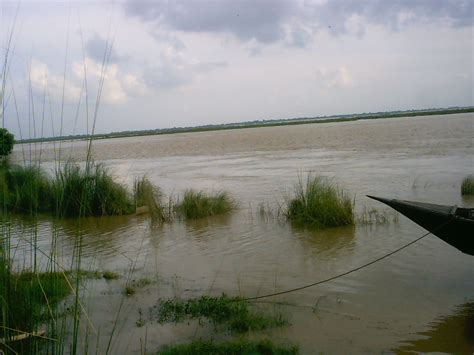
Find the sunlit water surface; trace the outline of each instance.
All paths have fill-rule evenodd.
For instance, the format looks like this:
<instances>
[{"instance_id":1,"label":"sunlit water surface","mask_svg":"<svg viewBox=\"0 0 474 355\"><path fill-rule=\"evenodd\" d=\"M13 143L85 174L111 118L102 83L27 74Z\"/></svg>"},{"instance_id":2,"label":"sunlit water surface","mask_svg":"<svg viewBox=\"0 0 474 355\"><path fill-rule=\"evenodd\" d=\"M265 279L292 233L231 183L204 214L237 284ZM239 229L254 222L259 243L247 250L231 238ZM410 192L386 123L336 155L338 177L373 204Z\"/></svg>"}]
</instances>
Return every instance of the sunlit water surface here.
<instances>
[{"instance_id":1,"label":"sunlit water surface","mask_svg":"<svg viewBox=\"0 0 474 355\"><path fill-rule=\"evenodd\" d=\"M82 235L82 269L111 270L121 274L119 281L89 281L84 300L92 323L100 332L99 343L104 349L109 340L117 313L119 318L112 342L112 353L140 353L144 343L147 350L155 350L165 345L205 337L226 338L226 332L214 333L213 328L192 323L160 325L149 319L149 310L160 298L177 297L190 298L205 294L255 296L305 285L344 272L381 256L424 234L424 230L402 216L399 221L386 224L314 231L294 228L270 213L259 214L261 204L274 211L290 196L294 183L308 172L329 177L354 195L357 212L372 206L384 211L384 206L366 198L366 194L446 204L473 206L474 200L461 198L460 185L463 177L474 172L473 114L453 115L251 129L104 140L93 142L94 159L105 163L119 180L131 186L135 178L144 175L163 189L167 196L177 197L187 188L228 191L239 203L239 210L228 216L154 226L144 216L94 218L56 221L44 217L39 223L21 219L12 222L18 240L16 260L21 267L31 264L29 235L35 234L38 248L48 254L52 235L59 235L59 261L68 269L78 235ZM474 299L474 258L460 252L433 236L428 236L410 247L365 269L325 284L268 300L286 302L280 308L290 321L290 325L256 334L279 342L297 344L302 353L438 351L451 352L474 352L472 306ZM62 142L15 147L14 159L38 159L40 147L43 167L53 169L61 147L61 159L82 160L85 155L85 142ZM153 282L139 289L136 294L124 299L123 290L127 281L146 278ZM46 263L48 258L39 254L39 263ZM92 337L89 342L95 347L96 340Z\"/></svg>"}]
</instances>

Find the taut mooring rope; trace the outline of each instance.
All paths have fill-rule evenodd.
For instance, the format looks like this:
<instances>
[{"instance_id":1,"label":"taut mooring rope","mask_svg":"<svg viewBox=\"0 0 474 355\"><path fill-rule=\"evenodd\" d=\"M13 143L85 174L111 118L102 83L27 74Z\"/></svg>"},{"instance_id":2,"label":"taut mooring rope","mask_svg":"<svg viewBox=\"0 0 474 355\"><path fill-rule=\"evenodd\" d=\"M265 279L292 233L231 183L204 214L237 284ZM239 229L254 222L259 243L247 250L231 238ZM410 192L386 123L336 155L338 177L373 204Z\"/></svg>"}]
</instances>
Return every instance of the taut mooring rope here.
<instances>
[{"instance_id":1,"label":"taut mooring rope","mask_svg":"<svg viewBox=\"0 0 474 355\"><path fill-rule=\"evenodd\" d=\"M259 296L249 297L236 300L239 301L251 301L259 299L282 295L298 291L325 283L339 278L355 272L365 268L399 252L400 251L414 244L429 235L433 233L442 228L452 221L454 217L441 224L431 231L427 232L422 236L376 259L350 270L334 276L313 283L298 287L286 290L263 295Z\"/></svg>"}]
</instances>

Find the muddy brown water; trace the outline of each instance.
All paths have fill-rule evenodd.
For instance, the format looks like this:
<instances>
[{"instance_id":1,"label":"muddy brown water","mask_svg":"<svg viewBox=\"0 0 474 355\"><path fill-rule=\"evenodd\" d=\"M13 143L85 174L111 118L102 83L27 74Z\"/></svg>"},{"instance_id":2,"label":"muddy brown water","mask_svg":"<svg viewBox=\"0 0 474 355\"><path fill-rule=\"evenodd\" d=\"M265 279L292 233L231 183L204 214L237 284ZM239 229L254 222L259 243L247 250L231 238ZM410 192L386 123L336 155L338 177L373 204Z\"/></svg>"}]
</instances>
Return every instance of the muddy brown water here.
<instances>
[{"instance_id":1,"label":"muddy brown water","mask_svg":"<svg viewBox=\"0 0 474 355\"><path fill-rule=\"evenodd\" d=\"M99 346L106 348L123 297L122 292L127 281L146 278L152 281L124 300L112 343L112 353L139 353L146 339L146 350L153 351L165 345L203 337L226 338L228 334L194 323L160 325L148 319L150 309L162 297L198 297L204 294L254 296L293 288L335 275L370 261L424 234L424 230L400 215L398 222L316 231L294 228L271 215L259 214L260 203L273 210L289 196L298 177L309 172L329 177L354 195L357 211L372 207L384 210L384 206L365 198L366 194L446 204L473 206L474 200L460 197L460 185L463 178L474 171L474 114L452 115L262 128L102 140L93 143L94 159L105 163L122 183L131 185L135 177L145 174L169 196L177 196L187 188L228 191L239 203L239 209L230 215L189 222L177 222L162 226L152 226L147 218L139 216L95 218L56 221L43 217L36 225L38 247L48 253L53 233L59 235L59 261L68 267L78 234L83 236L83 269L117 271L122 277L114 281L90 281L84 299L90 320L100 332ZM397 254L365 269L319 286L268 300L286 303L278 307L290 320L290 326L249 335L297 345L302 353L368 353L417 351L474 352L472 305L474 301L474 258L457 251L432 235ZM47 169L53 168L58 155L59 143L15 146L14 159L38 159L40 147L42 164ZM85 142L62 142L61 157L81 161L85 155ZM17 255L18 265L28 265L30 245L19 238ZM33 228L28 220L18 219L13 221L15 231L24 236ZM96 341L92 335L90 342L95 347ZM39 263L47 263L40 255Z\"/></svg>"}]
</instances>

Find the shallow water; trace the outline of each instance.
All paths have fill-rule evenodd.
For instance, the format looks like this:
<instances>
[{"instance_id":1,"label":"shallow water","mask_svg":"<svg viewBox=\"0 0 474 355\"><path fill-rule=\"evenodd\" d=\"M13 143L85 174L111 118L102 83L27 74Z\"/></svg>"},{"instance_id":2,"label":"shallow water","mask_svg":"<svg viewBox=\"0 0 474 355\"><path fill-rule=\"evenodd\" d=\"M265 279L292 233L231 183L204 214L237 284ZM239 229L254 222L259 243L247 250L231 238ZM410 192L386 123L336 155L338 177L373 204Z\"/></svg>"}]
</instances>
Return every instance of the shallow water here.
<instances>
[{"instance_id":1,"label":"shallow water","mask_svg":"<svg viewBox=\"0 0 474 355\"><path fill-rule=\"evenodd\" d=\"M297 178L309 172L329 177L356 196L356 207L359 212L366 206L384 209L383 205L364 197L368 194L438 203L474 206L474 199L463 199L459 192L463 177L474 171L474 114L452 115L262 128L103 140L94 142L94 159L104 162L121 181L131 186L135 177L145 174L169 196L177 196L185 189L227 190L239 203L239 210L231 215L190 222L176 222L170 225L154 226L144 217L89 218L81 221L41 219L34 234L27 220L15 220L12 224L18 235L37 235L37 246L47 254L51 244L51 234L59 235L60 262L67 268L78 234L83 235L83 268L117 271L123 276L117 281L92 281L88 286L87 300L89 316L101 335L100 344L107 344L127 280L146 277L153 281L124 302L113 344L113 353L139 353L145 338L147 350L155 350L166 344L213 336L213 328L194 324L160 325L148 319L148 311L161 297L196 297L203 294L255 296L300 286L341 273L370 261L424 234L424 230L402 216L394 223L315 231L293 228L270 213L262 216L259 212L261 202L274 211L288 197ZM428 236L409 248L368 268L316 287L270 299L288 303L280 306L292 325L262 333L276 341L298 345L302 353L331 352L393 352L418 351L473 352L472 314L457 322L459 311L471 306L474 299L474 258L458 251L433 236ZM79 160L84 157L85 142L62 142L61 157ZM43 166L52 170L59 144L41 144ZM39 157L40 144L15 147L14 159ZM453 338L452 326L439 326L444 319L466 333L444 347L439 340ZM19 238L18 256L25 256L19 264L26 265L31 244ZM137 328L136 321L144 320L145 326ZM217 338L227 336L218 332Z\"/></svg>"}]
</instances>

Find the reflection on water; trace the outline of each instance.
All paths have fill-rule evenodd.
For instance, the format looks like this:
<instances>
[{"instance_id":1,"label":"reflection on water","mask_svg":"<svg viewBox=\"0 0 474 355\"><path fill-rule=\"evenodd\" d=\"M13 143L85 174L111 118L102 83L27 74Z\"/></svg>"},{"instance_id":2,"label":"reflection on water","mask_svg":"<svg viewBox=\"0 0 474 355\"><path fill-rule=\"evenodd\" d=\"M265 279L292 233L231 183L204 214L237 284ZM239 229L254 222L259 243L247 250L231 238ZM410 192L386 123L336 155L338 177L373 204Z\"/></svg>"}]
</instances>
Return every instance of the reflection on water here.
<instances>
[{"instance_id":1,"label":"reflection on water","mask_svg":"<svg viewBox=\"0 0 474 355\"><path fill-rule=\"evenodd\" d=\"M305 249L313 251L313 256L319 255L321 258L321 255L328 259L336 257L346 257L348 253L354 249L355 243L355 227L349 226L325 229L309 229L292 226L293 232L295 236Z\"/></svg>"},{"instance_id":2,"label":"reflection on water","mask_svg":"<svg viewBox=\"0 0 474 355\"><path fill-rule=\"evenodd\" d=\"M215 229L221 228L225 228L226 225L228 225L232 217L229 215L220 215L210 218L203 218L182 222L185 224L186 228L188 234L195 235L197 239L206 238L211 238L215 236Z\"/></svg>"},{"instance_id":3,"label":"reflection on water","mask_svg":"<svg viewBox=\"0 0 474 355\"><path fill-rule=\"evenodd\" d=\"M474 302L458 305L453 314L439 318L430 325L428 330L418 333L421 338L409 341L395 350L394 351L398 353L420 353L435 352L465 354L470 354L474 353Z\"/></svg>"}]
</instances>

